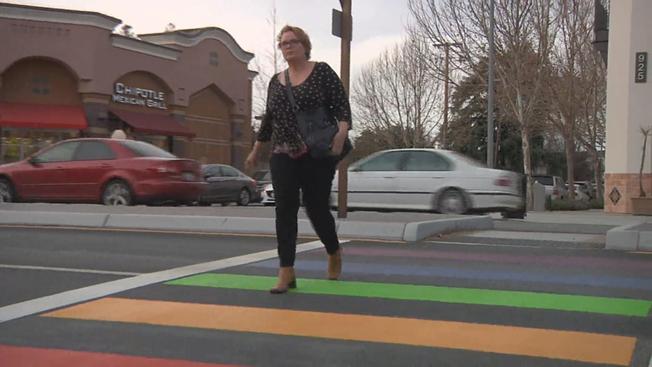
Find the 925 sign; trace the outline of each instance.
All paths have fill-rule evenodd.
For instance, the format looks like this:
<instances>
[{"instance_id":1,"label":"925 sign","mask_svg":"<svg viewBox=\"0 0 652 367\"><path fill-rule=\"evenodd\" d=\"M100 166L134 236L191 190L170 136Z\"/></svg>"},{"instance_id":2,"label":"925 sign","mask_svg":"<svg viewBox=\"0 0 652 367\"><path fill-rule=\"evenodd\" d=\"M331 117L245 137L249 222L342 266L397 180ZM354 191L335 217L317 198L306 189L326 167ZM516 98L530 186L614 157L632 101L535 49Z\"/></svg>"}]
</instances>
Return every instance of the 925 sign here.
<instances>
[{"instance_id":1,"label":"925 sign","mask_svg":"<svg viewBox=\"0 0 652 367\"><path fill-rule=\"evenodd\" d=\"M647 79L647 75L648 53L646 52L636 52L635 73L635 83L646 83Z\"/></svg>"}]
</instances>

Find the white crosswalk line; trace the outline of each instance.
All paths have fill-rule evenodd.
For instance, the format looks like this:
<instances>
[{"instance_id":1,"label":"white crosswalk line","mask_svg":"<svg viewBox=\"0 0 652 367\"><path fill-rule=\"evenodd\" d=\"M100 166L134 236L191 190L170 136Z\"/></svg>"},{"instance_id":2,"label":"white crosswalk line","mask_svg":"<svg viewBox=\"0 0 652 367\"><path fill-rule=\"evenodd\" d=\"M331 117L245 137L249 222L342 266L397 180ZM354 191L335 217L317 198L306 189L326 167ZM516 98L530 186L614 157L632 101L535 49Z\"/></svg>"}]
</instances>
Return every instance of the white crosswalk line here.
<instances>
[{"instance_id":1,"label":"white crosswalk line","mask_svg":"<svg viewBox=\"0 0 652 367\"><path fill-rule=\"evenodd\" d=\"M0 308L0 323L79 303L103 297L141 287L164 282L193 275L276 258L278 250L274 249L223 259L144 274L63 292L26 301L6 306ZM313 241L297 245L297 253L323 248L321 241ZM348 241L339 241L343 244Z\"/></svg>"}]
</instances>

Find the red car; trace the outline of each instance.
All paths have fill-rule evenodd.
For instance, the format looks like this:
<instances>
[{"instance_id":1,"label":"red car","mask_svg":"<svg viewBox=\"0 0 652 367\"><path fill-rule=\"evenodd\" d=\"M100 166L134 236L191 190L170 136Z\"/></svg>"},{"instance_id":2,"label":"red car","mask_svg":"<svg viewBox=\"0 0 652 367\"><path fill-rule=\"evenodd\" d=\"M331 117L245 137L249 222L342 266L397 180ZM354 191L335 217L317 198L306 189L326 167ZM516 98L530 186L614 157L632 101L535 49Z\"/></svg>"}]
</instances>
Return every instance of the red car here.
<instances>
[{"instance_id":1,"label":"red car","mask_svg":"<svg viewBox=\"0 0 652 367\"><path fill-rule=\"evenodd\" d=\"M0 202L27 201L58 202L76 202L103 203L107 205L129 205L139 203L171 201L190 204L196 202L206 186L201 175L199 162L188 159L182 159L148 143L140 141L120 139L85 138L61 141L36 153L28 158L18 162L0 165Z\"/></svg>"}]
</instances>

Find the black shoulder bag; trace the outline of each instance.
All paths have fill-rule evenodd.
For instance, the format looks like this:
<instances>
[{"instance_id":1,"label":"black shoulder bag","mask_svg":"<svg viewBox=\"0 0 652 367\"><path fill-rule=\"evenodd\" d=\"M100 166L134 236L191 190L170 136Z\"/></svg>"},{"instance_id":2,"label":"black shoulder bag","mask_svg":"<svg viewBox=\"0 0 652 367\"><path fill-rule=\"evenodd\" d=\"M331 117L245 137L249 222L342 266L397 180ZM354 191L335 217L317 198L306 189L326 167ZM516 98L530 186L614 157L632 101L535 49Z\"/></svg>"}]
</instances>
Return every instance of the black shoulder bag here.
<instances>
[{"instance_id":1,"label":"black shoulder bag","mask_svg":"<svg viewBox=\"0 0 652 367\"><path fill-rule=\"evenodd\" d=\"M310 156L314 158L323 158L332 157L341 160L351 151L352 147L351 140L347 137L342 150L342 153L338 156L333 155L331 148L333 139L339 129L337 122L328 112L324 106L321 106L316 109L308 111L302 111L297 104L293 94L288 70L286 68L285 72L286 88L289 99L297 119L300 133L304 141L308 148Z\"/></svg>"}]
</instances>

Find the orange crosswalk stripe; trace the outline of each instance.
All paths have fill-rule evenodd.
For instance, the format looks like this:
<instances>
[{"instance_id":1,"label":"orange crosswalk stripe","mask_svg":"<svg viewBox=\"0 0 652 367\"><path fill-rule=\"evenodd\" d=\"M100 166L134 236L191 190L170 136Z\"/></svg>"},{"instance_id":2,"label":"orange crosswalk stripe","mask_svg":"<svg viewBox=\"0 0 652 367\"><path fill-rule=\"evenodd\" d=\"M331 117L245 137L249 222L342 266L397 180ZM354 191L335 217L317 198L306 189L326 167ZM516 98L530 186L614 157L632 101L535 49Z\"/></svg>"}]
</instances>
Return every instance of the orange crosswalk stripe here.
<instances>
[{"instance_id":1,"label":"orange crosswalk stripe","mask_svg":"<svg viewBox=\"0 0 652 367\"><path fill-rule=\"evenodd\" d=\"M149 324L272 334L398 344L479 351L486 352L628 366L632 357L636 341L633 337L580 332L445 321L378 316L273 309L205 304L114 298L105 298L99 300L48 313L43 316L63 318Z\"/></svg>"}]
</instances>

